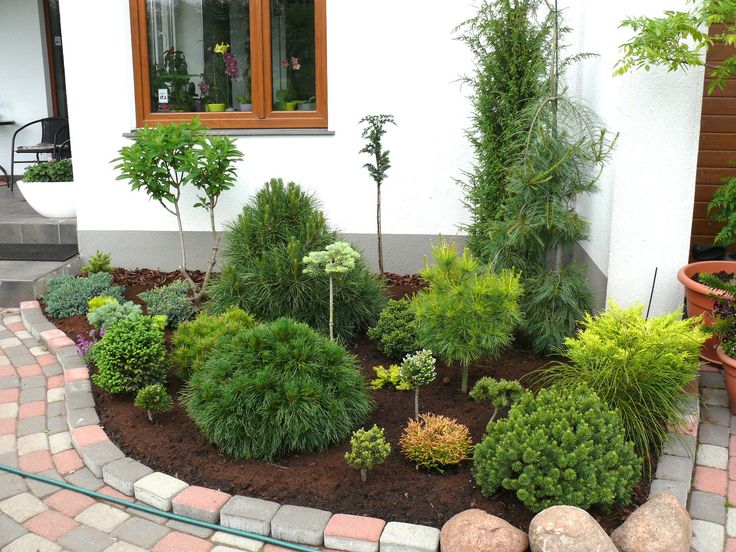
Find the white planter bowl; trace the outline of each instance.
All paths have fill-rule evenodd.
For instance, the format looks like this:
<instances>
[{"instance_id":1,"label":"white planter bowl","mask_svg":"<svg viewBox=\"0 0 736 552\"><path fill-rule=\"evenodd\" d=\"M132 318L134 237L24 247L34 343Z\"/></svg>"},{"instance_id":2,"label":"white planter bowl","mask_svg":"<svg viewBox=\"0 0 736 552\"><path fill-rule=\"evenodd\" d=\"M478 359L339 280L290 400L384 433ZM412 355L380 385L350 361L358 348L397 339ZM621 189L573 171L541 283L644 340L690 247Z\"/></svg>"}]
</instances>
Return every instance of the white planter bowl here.
<instances>
[{"instance_id":1,"label":"white planter bowl","mask_svg":"<svg viewBox=\"0 0 736 552\"><path fill-rule=\"evenodd\" d=\"M76 216L76 206L74 182L25 182L21 180L16 182L23 196L27 202L36 212L45 217L52 218L72 218Z\"/></svg>"}]
</instances>

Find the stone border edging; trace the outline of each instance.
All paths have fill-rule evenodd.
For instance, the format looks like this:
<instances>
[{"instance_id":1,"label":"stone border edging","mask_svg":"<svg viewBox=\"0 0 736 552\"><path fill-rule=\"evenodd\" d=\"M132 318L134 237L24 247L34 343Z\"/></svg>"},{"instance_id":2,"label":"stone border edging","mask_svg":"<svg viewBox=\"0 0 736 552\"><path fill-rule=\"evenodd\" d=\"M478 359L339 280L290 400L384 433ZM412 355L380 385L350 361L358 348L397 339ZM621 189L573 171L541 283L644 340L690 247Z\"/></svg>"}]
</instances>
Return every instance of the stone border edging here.
<instances>
[{"instance_id":1,"label":"stone border edging","mask_svg":"<svg viewBox=\"0 0 736 552\"><path fill-rule=\"evenodd\" d=\"M309 546L324 546L347 552L438 552L440 530L432 527L398 522L388 522L376 518L333 513L317 509L280 504L251 497L232 495L208 488L193 486L161 472L156 472L139 462L126 456L107 436L97 415L87 366L77 352L75 342L45 318L38 301L27 301L20 304L21 318L27 330L55 356L62 367L69 429L73 446L89 470L111 487L126 495L156 508L193 518ZM263 542L252 540L248 550L259 552L264 546ZM268 549L274 552L282 549L267 544Z\"/></svg>"}]
</instances>

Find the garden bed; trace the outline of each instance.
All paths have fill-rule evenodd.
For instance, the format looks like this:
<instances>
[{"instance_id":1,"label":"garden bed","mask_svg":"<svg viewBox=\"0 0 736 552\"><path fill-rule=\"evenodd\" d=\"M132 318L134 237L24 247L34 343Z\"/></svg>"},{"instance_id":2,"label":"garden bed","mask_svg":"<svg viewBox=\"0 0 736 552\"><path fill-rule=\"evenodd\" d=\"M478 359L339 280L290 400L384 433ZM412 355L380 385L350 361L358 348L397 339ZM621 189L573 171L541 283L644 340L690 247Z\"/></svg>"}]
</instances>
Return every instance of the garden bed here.
<instances>
[{"instance_id":1,"label":"garden bed","mask_svg":"<svg viewBox=\"0 0 736 552\"><path fill-rule=\"evenodd\" d=\"M323 453L294 455L272 464L256 461L238 461L226 457L204 439L177 401L172 411L157 418L155 424L149 423L144 412L133 407L132 397L111 395L93 385L95 398L101 422L110 438L128 455L155 469L172 474L192 484L221 489L228 493L248 495L280 502L439 527L453 515L465 509L476 507L503 518L525 531L533 515L512 494L500 493L489 500L482 496L472 477L469 461L442 474L418 470L401 455L397 445L402 430L413 411L413 393L390 390L373 391L375 408L365 426L376 424L384 428L392 449L389 459L369 474L368 483L362 484L358 472L344 463L347 442L331 448ZM431 412L453 417L470 428L475 443L481 439L490 416L489 408L470 399L459 391L460 372L438 363L436 382L421 390L421 412ZM484 361L471 366L471 381L486 376L509 379L520 379L549 361L512 349L496 361ZM114 283L126 286L125 297L140 304L137 293L179 279L178 272L165 273L149 270L126 271L117 269ZM621 524L632 511L648 497L649 482L646 478L636 488L636 497L631 506L608 513L591 512L608 533ZM391 363L364 337L352 348L368 380L374 378L372 367ZM392 293L396 298L414 292L422 283L415 277L390 275ZM51 321L72 337L91 329L84 316ZM169 378L168 390L176 397L184 384L172 373ZM193 274L196 281L202 274Z\"/></svg>"}]
</instances>

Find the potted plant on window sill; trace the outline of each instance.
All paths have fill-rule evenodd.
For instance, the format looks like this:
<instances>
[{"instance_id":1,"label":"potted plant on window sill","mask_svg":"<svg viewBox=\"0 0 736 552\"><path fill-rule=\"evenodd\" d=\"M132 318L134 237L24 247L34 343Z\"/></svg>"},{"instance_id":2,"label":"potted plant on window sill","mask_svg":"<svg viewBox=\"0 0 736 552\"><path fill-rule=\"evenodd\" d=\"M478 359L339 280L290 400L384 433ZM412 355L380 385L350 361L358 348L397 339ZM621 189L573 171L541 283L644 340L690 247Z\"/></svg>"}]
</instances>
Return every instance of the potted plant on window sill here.
<instances>
[{"instance_id":1,"label":"potted plant on window sill","mask_svg":"<svg viewBox=\"0 0 736 552\"><path fill-rule=\"evenodd\" d=\"M316 99L314 96L305 101L299 102L297 109L300 111L316 111Z\"/></svg>"},{"instance_id":2,"label":"potted plant on window sill","mask_svg":"<svg viewBox=\"0 0 736 552\"><path fill-rule=\"evenodd\" d=\"M30 166L26 170L23 177L17 184L23 196L29 205L39 214L48 218L72 218L76 216L76 194L73 180L72 159L49 161Z\"/></svg>"},{"instance_id":3,"label":"potted plant on window sill","mask_svg":"<svg viewBox=\"0 0 736 552\"><path fill-rule=\"evenodd\" d=\"M239 103L239 107L241 112L252 112L253 108L252 103L250 99L243 96L238 96L237 99Z\"/></svg>"}]
</instances>

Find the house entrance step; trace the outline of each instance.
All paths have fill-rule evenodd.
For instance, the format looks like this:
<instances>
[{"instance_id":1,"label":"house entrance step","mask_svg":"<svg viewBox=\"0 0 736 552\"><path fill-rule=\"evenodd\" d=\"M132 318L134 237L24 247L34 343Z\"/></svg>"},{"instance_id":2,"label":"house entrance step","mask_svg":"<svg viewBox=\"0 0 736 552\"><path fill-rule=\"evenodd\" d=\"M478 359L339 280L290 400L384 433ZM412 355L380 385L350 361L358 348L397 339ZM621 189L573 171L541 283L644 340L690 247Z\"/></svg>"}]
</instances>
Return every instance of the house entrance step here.
<instances>
[{"instance_id":1,"label":"house entrance step","mask_svg":"<svg viewBox=\"0 0 736 552\"><path fill-rule=\"evenodd\" d=\"M65 261L79 254L78 248L76 244L23 244L14 243L10 244L0 243L0 261Z\"/></svg>"},{"instance_id":2,"label":"house entrance step","mask_svg":"<svg viewBox=\"0 0 736 552\"><path fill-rule=\"evenodd\" d=\"M7 244L77 244L77 219L53 219L44 217L36 213L25 201L17 189L11 192L5 187L0 186L0 243Z\"/></svg>"},{"instance_id":3,"label":"house entrance step","mask_svg":"<svg viewBox=\"0 0 736 552\"><path fill-rule=\"evenodd\" d=\"M65 261L0 261L0 308L17 306L20 302L32 300L41 296L46 292L48 281L51 277L67 274L75 275L79 273L82 263L80 255L76 255Z\"/></svg>"}]
</instances>

